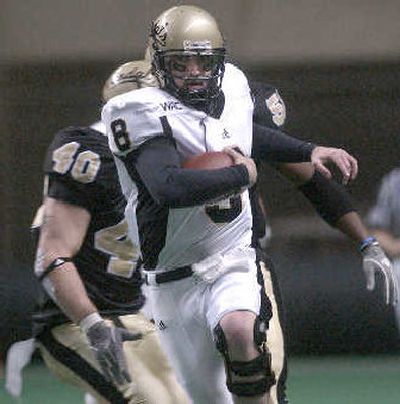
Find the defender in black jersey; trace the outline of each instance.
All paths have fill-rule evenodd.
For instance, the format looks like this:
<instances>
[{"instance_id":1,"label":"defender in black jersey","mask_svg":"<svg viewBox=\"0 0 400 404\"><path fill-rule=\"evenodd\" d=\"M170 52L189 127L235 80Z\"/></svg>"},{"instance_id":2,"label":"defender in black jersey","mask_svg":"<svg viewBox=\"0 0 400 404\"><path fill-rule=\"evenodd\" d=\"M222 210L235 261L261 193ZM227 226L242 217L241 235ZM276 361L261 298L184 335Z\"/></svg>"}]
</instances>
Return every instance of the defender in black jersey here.
<instances>
[{"instance_id":1,"label":"defender in black jersey","mask_svg":"<svg viewBox=\"0 0 400 404\"><path fill-rule=\"evenodd\" d=\"M108 148L107 139L103 134L91 128L83 127L69 127L57 133L47 151L44 168L47 184L47 197L86 210L90 216L90 222L81 246L73 259L89 297L100 313L106 315L122 315L138 311L145 302L140 289L141 283L141 275L135 268L138 257L138 248L127 236L127 226L124 216L126 201L121 191L113 158ZM34 316L35 324L38 329L50 327L66 322L68 318L51 298L47 298L40 311Z\"/></svg>"},{"instance_id":2,"label":"defender in black jersey","mask_svg":"<svg viewBox=\"0 0 400 404\"><path fill-rule=\"evenodd\" d=\"M101 132L88 127L69 127L57 133L47 151L44 167L46 185L35 270L46 291L46 296L33 318L35 334L43 357L48 366L65 381L77 385L103 402L118 403L187 403L186 396L176 380L160 347L153 324L140 313L145 299L141 291L141 276L136 267L139 254L137 240L128 239L128 230L124 215L126 203L119 184L113 157L108 148L107 139Z\"/></svg>"}]
</instances>

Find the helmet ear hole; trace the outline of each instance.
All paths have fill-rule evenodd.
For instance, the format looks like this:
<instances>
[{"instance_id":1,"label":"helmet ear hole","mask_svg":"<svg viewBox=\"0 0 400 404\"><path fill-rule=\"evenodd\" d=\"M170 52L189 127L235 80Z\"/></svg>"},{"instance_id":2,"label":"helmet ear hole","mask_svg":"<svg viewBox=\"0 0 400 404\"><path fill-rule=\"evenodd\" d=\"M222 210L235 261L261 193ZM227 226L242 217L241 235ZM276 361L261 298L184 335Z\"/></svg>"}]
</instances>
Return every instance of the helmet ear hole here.
<instances>
[{"instance_id":1,"label":"helmet ear hole","mask_svg":"<svg viewBox=\"0 0 400 404\"><path fill-rule=\"evenodd\" d=\"M209 13L199 7L191 6L176 6L165 11L152 22L149 38L148 54L152 61L154 72L160 82L161 87L186 103L196 103L200 101L208 101L219 95L224 72L225 52L224 39L216 21ZM171 64L166 62L169 57L188 58L198 58L202 73L195 75L188 74L179 76L179 85L176 79L178 77L172 73ZM205 86L197 86L193 83L202 81Z\"/></svg>"}]
</instances>

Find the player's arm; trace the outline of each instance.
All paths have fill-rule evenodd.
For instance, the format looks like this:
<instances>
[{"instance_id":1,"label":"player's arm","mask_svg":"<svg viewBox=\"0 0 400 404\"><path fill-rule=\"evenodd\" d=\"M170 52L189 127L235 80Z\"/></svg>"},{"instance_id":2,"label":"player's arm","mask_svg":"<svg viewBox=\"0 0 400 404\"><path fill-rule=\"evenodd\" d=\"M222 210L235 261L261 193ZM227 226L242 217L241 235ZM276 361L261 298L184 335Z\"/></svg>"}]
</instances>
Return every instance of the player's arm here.
<instances>
[{"instance_id":1,"label":"player's arm","mask_svg":"<svg viewBox=\"0 0 400 404\"><path fill-rule=\"evenodd\" d=\"M101 163L98 155L86 145L88 135L83 135L79 129L69 128L57 133L48 147L44 163L44 169L46 176L45 197L41 212L35 219L33 226L39 228L39 238L35 264L35 273L45 288L48 294L70 319L77 324L86 316L97 310L89 299L73 260L74 256L79 252L87 232L91 218L87 181L94 182ZM89 176L76 169L79 159L83 152L85 156L95 156L97 159L88 160L88 168L85 172Z\"/></svg>"},{"instance_id":2,"label":"player's arm","mask_svg":"<svg viewBox=\"0 0 400 404\"><path fill-rule=\"evenodd\" d=\"M326 179L316 171L312 163L298 163L290 164L289 157L293 158L296 151L296 140L298 152L305 151L304 159L311 148L303 145L299 139L292 138L280 131L272 132L267 132L264 128L280 129L286 121L286 106L277 89L264 83L250 81L250 86L253 96L255 110L253 118L254 131L259 133L257 138L264 137L261 141L279 143L280 138L282 142L289 143L294 151L292 155L287 156L286 163L275 164L274 166L295 185L300 189L313 205L320 216L329 224L337 228L357 243L364 241L369 235L367 230L360 217L354 208L347 193L343 187L330 179ZM264 160L269 158L265 155Z\"/></svg>"},{"instance_id":3,"label":"player's arm","mask_svg":"<svg viewBox=\"0 0 400 404\"><path fill-rule=\"evenodd\" d=\"M281 96L276 88L262 82L250 81L249 84L253 98L254 104L254 112L253 116L254 132L260 131L260 128L269 128L281 131L286 119L286 106ZM343 183L345 184L356 178L358 170L357 161L344 150L333 148L315 148L314 155L307 160L299 158L295 159L293 154L285 157L285 159L278 160L274 157L272 160L277 161L292 162L311 161L315 168L328 178L331 178L331 173L326 164L332 163L336 165L342 173L343 177ZM288 134L281 132L286 138ZM304 147L299 144L298 148ZM267 137L272 135L267 133ZM268 139L263 140L268 142Z\"/></svg>"},{"instance_id":4,"label":"player's arm","mask_svg":"<svg viewBox=\"0 0 400 404\"><path fill-rule=\"evenodd\" d=\"M274 129L254 123L253 126L253 136L252 151L251 155L258 160L273 162L301 162L310 161L312 153L316 146L315 144L303 141L288 135L277 129Z\"/></svg>"},{"instance_id":5,"label":"player's arm","mask_svg":"<svg viewBox=\"0 0 400 404\"><path fill-rule=\"evenodd\" d=\"M79 206L75 206L47 196L44 203L44 214L40 232L35 271L45 283L52 284L46 290L70 319L77 324L85 317L97 310L87 295L85 288L72 259L80 249L86 234L90 221L91 215L87 210Z\"/></svg>"},{"instance_id":6,"label":"player's arm","mask_svg":"<svg viewBox=\"0 0 400 404\"><path fill-rule=\"evenodd\" d=\"M260 161L289 162L303 162L310 161L314 167L326 177L331 179L331 173L327 166L330 163L335 164L343 174L343 182L345 183L356 178L358 170L357 160L344 150L335 148L319 146L309 142L305 142L288 135L279 130L253 123L253 134L252 157Z\"/></svg>"},{"instance_id":7,"label":"player's arm","mask_svg":"<svg viewBox=\"0 0 400 404\"><path fill-rule=\"evenodd\" d=\"M255 182L255 178L249 176L249 171L246 165L253 160L243 157L243 161L231 167L213 170L197 170L181 168L180 160L173 141L163 136L159 136L146 142L134 153L130 154L123 159L129 172L134 167L141 179L152 196L160 205L176 208L199 205L240 191L244 187L250 186Z\"/></svg>"},{"instance_id":8,"label":"player's arm","mask_svg":"<svg viewBox=\"0 0 400 404\"><path fill-rule=\"evenodd\" d=\"M327 179L320 174L310 163L303 163L301 164L279 164L275 166L279 171L295 185L312 204L319 215L331 226L337 227L355 241L360 242L364 240L368 235L365 226L359 226L358 224L361 220L354 224L354 228L345 221L339 221L346 215L356 211L348 194L344 187L333 180ZM350 218L351 224L353 215L350 215L346 218Z\"/></svg>"},{"instance_id":9,"label":"player's arm","mask_svg":"<svg viewBox=\"0 0 400 404\"><path fill-rule=\"evenodd\" d=\"M81 327L82 331L86 333L87 337L106 378L117 384L123 384L130 381L122 348L122 341L138 339L141 335L134 335L123 329L107 326L87 294L85 287L71 258L77 254L81 247L90 223L91 215L86 209L63 202L47 196L44 203L44 215L41 227L35 267L35 271L41 280L48 294L70 319Z\"/></svg>"},{"instance_id":10,"label":"player's arm","mask_svg":"<svg viewBox=\"0 0 400 404\"><path fill-rule=\"evenodd\" d=\"M329 224L342 232L359 245L363 258L363 268L366 278L368 289L373 290L376 271L383 274L385 282L385 303L395 303L397 299L397 285L393 273L393 268L375 238L370 236L366 227L352 205L349 196L343 187L332 180L330 174L322 171L324 175L328 174L326 179L316 171L312 164L277 164L279 171L292 181L309 200L322 218ZM275 128L279 128L284 124L286 116L286 107L277 90L263 83L250 82L255 108L253 118L254 124ZM343 177L345 184L351 176L351 172L349 177ZM355 174L358 167L354 166ZM346 170L341 172L346 175Z\"/></svg>"},{"instance_id":11,"label":"player's arm","mask_svg":"<svg viewBox=\"0 0 400 404\"><path fill-rule=\"evenodd\" d=\"M85 133L82 137L82 131L70 128L57 134L48 149L44 166L49 180L43 210L43 221L41 225L35 264L35 272L48 294L66 315L79 326L85 334L102 370L104 377L116 384L124 384L130 381L123 353L123 341L137 339L141 335L134 335L123 329L108 325L101 316L87 294L78 269L74 262L74 258L81 248L87 233L91 219L91 211L94 189L87 182L94 183L101 164L101 158L92 147L91 134ZM91 157L84 173L79 169L82 153L86 158Z\"/></svg>"},{"instance_id":12,"label":"player's arm","mask_svg":"<svg viewBox=\"0 0 400 404\"><path fill-rule=\"evenodd\" d=\"M387 304L391 303L396 304L398 297L397 283L394 274L392 265L379 244L376 238L371 236L361 218L353 206L348 194L342 185L327 179L314 170L311 164L305 163L301 164L283 164L277 165L278 170L294 183L298 188L308 199L322 218L329 224L342 232L358 244L361 253L363 257L363 268L366 278L368 290L373 290L375 286L375 274L379 273L383 275L385 290L385 300Z\"/></svg>"}]
</instances>

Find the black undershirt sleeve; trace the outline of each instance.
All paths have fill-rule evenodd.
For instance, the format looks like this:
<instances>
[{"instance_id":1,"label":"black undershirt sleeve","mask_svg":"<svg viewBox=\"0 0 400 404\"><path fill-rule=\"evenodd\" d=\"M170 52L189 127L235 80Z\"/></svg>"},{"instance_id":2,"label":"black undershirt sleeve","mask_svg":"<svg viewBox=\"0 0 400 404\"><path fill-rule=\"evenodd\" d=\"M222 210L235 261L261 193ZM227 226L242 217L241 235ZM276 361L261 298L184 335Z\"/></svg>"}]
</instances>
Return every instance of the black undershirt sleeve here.
<instances>
[{"instance_id":1,"label":"black undershirt sleeve","mask_svg":"<svg viewBox=\"0 0 400 404\"><path fill-rule=\"evenodd\" d=\"M334 227L335 227L340 218L346 214L357 210L353 206L351 199L344 187L333 180L326 179L323 175L316 171L310 180L297 188L308 198L319 215L329 224Z\"/></svg>"},{"instance_id":2,"label":"black undershirt sleeve","mask_svg":"<svg viewBox=\"0 0 400 404\"><path fill-rule=\"evenodd\" d=\"M310 162L312 150L316 147L313 143L303 141L288 135L281 131L276 129L273 129L253 123L253 134L252 157L258 161L294 163L299 162Z\"/></svg>"},{"instance_id":3,"label":"black undershirt sleeve","mask_svg":"<svg viewBox=\"0 0 400 404\"><path fill-rule=\"evenodd\" d=\"M131 158L125 158L125 165L134 164L137 173L151 195L158 204L168 206L172 208L179 208L198 205L236 193L250 182L247 170L243 164L215 170L204 170L182 169L177 151L172 140L161 136L145 142L135 154L133 161L127 161Z\"/></svg>"}]
</instances>

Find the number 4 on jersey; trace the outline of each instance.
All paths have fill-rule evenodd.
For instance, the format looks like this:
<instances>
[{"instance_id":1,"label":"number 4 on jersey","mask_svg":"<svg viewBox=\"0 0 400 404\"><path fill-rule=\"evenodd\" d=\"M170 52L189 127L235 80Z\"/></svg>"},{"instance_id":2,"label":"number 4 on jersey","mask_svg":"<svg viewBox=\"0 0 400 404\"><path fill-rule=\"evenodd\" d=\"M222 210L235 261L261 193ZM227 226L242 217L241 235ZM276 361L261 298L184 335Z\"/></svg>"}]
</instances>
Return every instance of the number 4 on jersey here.
<instances>
[{"instance_id":1,"label":"number 4 on jersey","mask_svg":"<svg viewBox=\"0 0 400 404\"><path fill-rule=\"evenodd\" d=\"M132 243L128 236L128 226L125 219L116 225L102 229L96 232L95 237L95 248L107 254L111 255L110 261L108 265L107 272L111 273L118 276L129 278L132 274L139 258L139 250L137 246Z\"/></svg>"}]
</instances>

